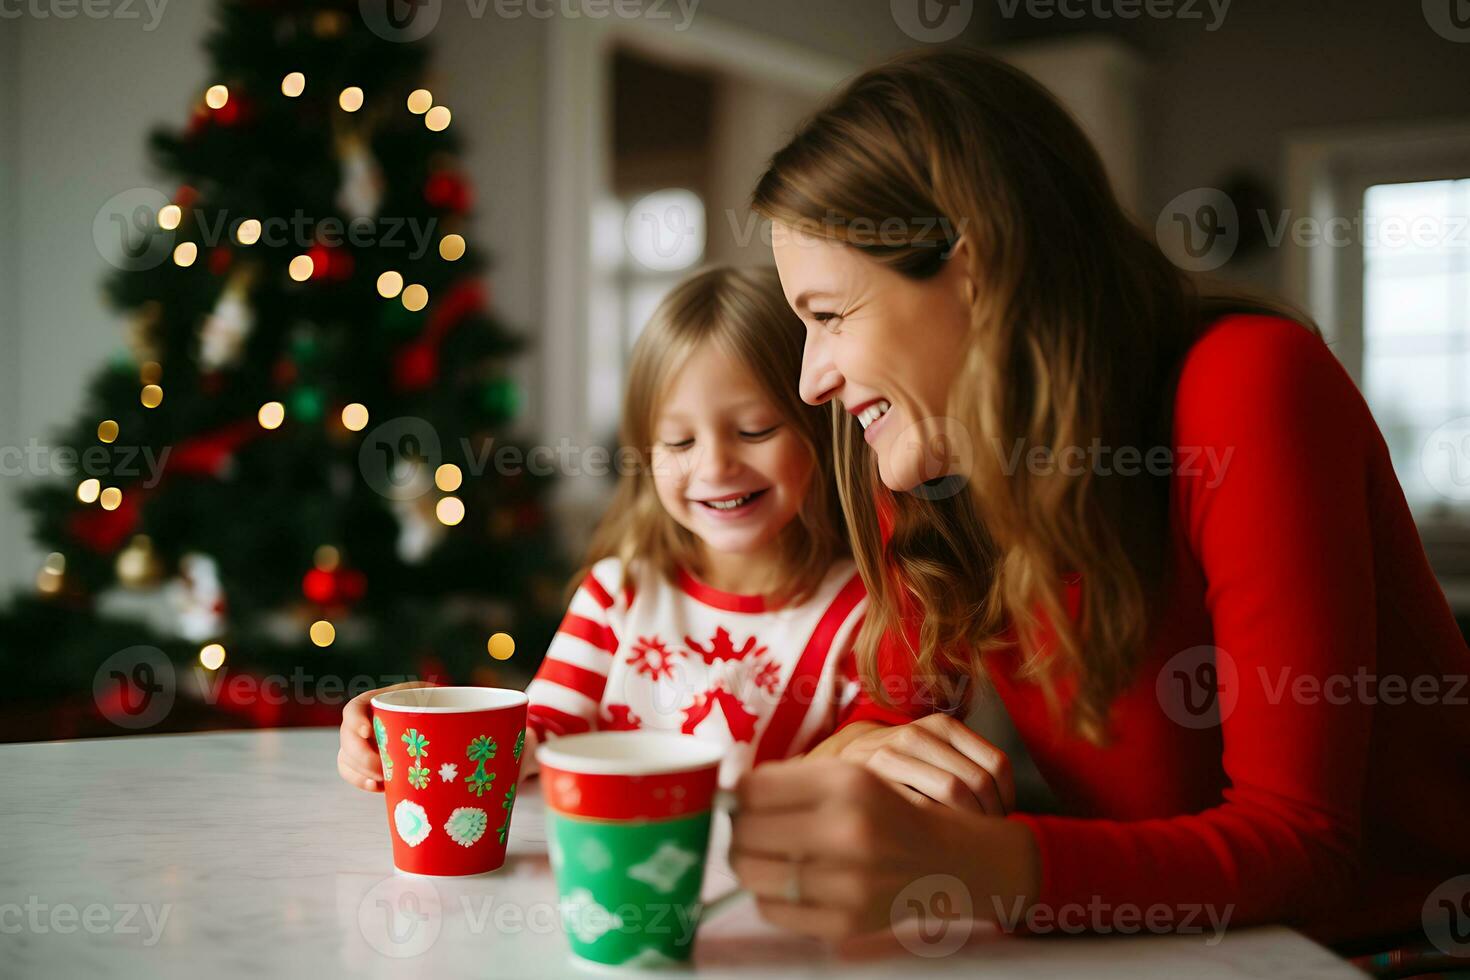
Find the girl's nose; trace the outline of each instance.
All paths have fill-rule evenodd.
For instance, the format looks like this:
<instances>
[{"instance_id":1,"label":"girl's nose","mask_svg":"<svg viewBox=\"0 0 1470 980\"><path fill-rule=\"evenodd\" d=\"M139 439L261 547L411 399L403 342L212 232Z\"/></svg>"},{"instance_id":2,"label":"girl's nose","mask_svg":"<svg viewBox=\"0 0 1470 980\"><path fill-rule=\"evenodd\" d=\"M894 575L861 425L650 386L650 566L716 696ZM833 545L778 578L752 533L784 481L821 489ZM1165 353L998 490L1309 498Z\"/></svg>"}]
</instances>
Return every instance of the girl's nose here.
<instances>
[{"instance_id":1,"label":"girl's nose","mask_svg":"<svg viewBox=\"0 0 1470 980\"><path fill-rule=\"evenodd\" d=\"M705 439L702 446L703 451L698 462L698 474L704 482L715 484L738 473L742 466L738 445L723 437Z\"/></svg>"},{"instance_id":2,"label":"girl's nose","mask_svg":"<svg viewBox=\"0 0 1470 980\"><path fill-rule=\"evenodd\" d=\"M799 383L799 393L804 402L815 406L832 399L843 385L843 378L832 360L825 332L820 330L809 330L805 341Z\"/></svg>"}]
</instances>

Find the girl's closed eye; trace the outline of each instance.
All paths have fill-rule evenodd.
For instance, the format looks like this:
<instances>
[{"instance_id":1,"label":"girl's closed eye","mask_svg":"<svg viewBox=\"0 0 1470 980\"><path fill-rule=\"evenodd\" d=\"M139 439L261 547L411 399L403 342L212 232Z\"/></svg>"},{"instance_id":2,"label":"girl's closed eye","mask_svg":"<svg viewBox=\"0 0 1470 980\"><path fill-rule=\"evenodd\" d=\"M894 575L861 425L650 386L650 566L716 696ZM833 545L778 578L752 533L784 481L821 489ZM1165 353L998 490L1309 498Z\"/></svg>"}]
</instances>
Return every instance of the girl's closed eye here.
<instances>
[{"instance_id":1,"label":"girl's closed eye","mask_svg":"<svg viewBox=\"0 0 1470 980\"><path fill-rule=\"evenodd\" d=\"M693 436L681 439L660 439L662 445L667 449L675 451L680 451L685 450L693 446L694 442Z\"/></svg>"},{"instance_id":2,"label":"girl's closed eye","mask_svg":"<svg viewBox=\"0 0 1470 980\"><path fill-rule=\"evenodd\" d=\"M761 427L742 428L739 434L744 438L750 441L760 441L771 436L782 427L778 422L777 424Z\"/></svg>"}]
</instances>

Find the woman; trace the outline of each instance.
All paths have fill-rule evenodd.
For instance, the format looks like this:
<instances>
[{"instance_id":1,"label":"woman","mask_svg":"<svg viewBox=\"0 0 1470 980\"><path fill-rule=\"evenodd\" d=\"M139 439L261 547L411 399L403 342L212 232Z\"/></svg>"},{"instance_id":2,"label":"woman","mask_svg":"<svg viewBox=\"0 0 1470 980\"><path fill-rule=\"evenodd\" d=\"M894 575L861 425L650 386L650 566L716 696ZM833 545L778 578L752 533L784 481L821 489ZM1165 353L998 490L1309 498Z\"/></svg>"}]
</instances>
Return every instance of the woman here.
<instances>
[{"instance_id":1,"label":"woman","mask_svg":"<svg viewBox=\"0 0 1470 980\"><path fill-rule=\"evenodd\" d=\"M860 648L869 695L851 721L804 759L761 766L743 781L731 863L771 921L830 937L885 926L907 890L934 874L952 875L976 917L1031 931L1140 928L1188 931L1191 923L1289 922L1332 942L1416 927L1434 888L1470 868L1470 736L1463 684L1470 656L1428 564L1380 435L1360 395L1313 329L1271 305L1203 294L1130 222L1113 197L1098 157L1076 125L1036 83L984 55L950 50L910 54L860 76L775 156L753 195L753 209L772 221L775 257L788 300L808 326L800 389L807 402L838 404L838 472L858 560L873 599ZM1011 813L1013 787L1004 756L935 707L936 682L960 678L996 690L1060 803L1060 815Z\"/></svg>"}]
</instances>

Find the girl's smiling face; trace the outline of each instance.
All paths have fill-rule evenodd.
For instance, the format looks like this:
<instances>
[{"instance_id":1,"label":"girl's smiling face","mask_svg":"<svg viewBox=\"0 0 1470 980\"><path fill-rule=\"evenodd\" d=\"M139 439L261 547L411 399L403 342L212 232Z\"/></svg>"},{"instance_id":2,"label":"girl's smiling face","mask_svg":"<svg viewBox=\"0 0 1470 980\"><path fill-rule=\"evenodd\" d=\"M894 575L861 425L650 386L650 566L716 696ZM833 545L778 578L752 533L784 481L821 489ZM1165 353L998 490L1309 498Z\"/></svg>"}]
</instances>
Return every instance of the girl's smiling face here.
<instances>
[{"instance_id":1,"label":"girl's smiling face","mask_svg":"<svg viewBox=\"0 0 1470 980\"><path fill-rule=\"evenodd\" d=\"M788 303L808 327L800 383L801 398L814 406L836 398L863 426L865 439L876 454L881 480L892 491L910 490L922 482L963 469L963 455L972 448L954 421L945 419L948 393L964 357L973 292L965 268L963 240L935 277L915 280L840 242L801 233L779 222L772 227L775 260Z\"/></svg>"},{"instance_id":2,"label":"girl's smiling face","mask_svg":"<svg viewBox=\"0 0 1470 980\"><path fill-rule=\"evenodd\" d=\"M671 380L654 419L653 478L659 500L670 516L704 543L707 578L729 578L739 558L767 557L774 553L779 533L796 517L816 469L810 449L784 417L749 369L715 344L706 342L697 346ZM732 584L712 581L717 587L728 588Z\"/></svg>"}]
</instances>

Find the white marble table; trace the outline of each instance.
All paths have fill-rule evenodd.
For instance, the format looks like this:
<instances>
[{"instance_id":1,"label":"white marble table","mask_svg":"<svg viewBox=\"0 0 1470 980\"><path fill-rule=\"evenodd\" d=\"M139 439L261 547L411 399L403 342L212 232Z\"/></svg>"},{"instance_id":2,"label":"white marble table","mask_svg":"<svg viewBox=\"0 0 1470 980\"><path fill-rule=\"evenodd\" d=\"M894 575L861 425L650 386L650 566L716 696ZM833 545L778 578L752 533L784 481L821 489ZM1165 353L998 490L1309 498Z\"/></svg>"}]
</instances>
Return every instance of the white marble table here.
<instances>
[{"instance_id":1,"label":"white marble table","mask_svg":"<svg viewBox=\"0 0 1470 980\"><path fill-rule=\"evenodd\" d=\"M341 976L522 978L585 975L565 949L545 847L541 801L529 782L514 811L510 857L501 872L473 879L431 880L394 874L383 799L348 787L335 775L335 730L261 731L0 745L0 977L72 977L86 976L327 978ZM703 926L692 973L709 977L1060 977L1322 978L1360 976L1324 949L1287 929L1229 930L1212 946L1199 936L1021 939L978 927L958 952L919 957L898 937L857 941L835 949L763 925L747 898ZM718 824L705 893L721 893L733 883L722 856L728 830Z\"/></svg>"}]
</instances>

